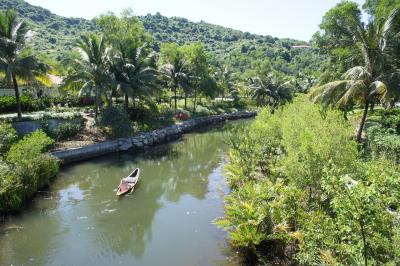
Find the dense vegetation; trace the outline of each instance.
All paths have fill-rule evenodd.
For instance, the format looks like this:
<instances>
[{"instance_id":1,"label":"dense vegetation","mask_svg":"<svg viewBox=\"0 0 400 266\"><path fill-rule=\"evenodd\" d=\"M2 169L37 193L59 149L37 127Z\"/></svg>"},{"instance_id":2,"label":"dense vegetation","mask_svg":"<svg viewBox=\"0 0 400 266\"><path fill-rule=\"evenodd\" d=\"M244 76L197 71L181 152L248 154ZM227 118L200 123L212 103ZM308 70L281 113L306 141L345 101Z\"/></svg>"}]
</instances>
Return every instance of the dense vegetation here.
<instances>
[{"instance_id":1,"label":"dense vegetation","mask_svg":"<svg viewBox=\"0 0 400 266\"><path fill-rule=\"evenodd\" d=\"M147 15L138 18L154 39L154 48L158 52L162 43L169 43L173 42L181 45L193 42L201 42L212 57L212 63L222 65L228 63L234 71L242 73L247 72L246 77L255 74L252 70L264 61L268 61L278 70L295 76L299 71L309 75L316 71L321 63L321 57L312 49L292 49L292 45L305 45L307 42L288 39L280 39L269 36L262 36L235 30L203 22L195 23L183 18L167 18L158 13L154 15ZM22 0L2 0L0 4L0 9L14 8L19 15L26 20L37 33L36 37L33 43L34 50L42 54L49 59L60 61L68 56L68 52L74 47L79 35L85 32L99 32L99 28L95 21L75 18L67 18L56 15L45 9L31 5Z\"/></svg>"},{"instance_id":2,"label":"dense vegetation","mask_svg":"<svg viewBox=\"0 0 400 266\"><path fill-rule=\"evenodd\" d=\"M263 110L253 124L243 132L231 138L230 162L228 166L228 180L232 188L232 193L226 199L226 216L216 223L229 231L233 245L243 251L253 264L257 261L267 264L272 261L284 264L294 260L303 265L377 265L384 264L395 265L399 263L399 233L398 220L400 184L399 166L391 162L383 160L378 157L373 160L363 160L358 151L356 142L351 139L354 130L343 118L339 111L330 111L322 117L318 106L310 105L307 100L299 98L292 104L271 114L270 109Z\"/></svg>"},{"instance_id":3,"label":"dense vegetation","mask_svg":"<svg viewBox=\"0 0 400 266\"><path fill-rule=\"evenodd\" d=\"M399 100L399 74L400 65L398 60L400 23L400 1L382 0L378 1L367 1L361 10L357 4L350 1L343 1L326 13L320 26L322 30L314 35L314 42L328 58L309 96L317 105L311 105L306 98L298 97L289 105L279 109L270 102L268 109L264 109L253 124L243 132L237 132L231 138L230 162L226 169L232 192L226 199L225 216L215 222L230 233L233 246L239 249L250 264L351 265L396 265L400 263L399 212L400 208L399 141L399 111L394 106ZM265 101L261 95L273 96L279 87L284 95L286 83L276 87L274 77L252 82L258 84L255 94L259 102ZM363 9L368 15L368 21L362 19ZM280 98L279 104L286 104L285 98ZM354 124L358 124L354 139Z\"/></svg>"},{"instance_id":4,"label":"dense vegetation","mask_svg":"<svg viewBox=\"0 0 400 266\"><path fill-rule=\"evenodd\" d=\"M16 132L10 124L1 122L0 125L1 144L0 149L0 212L10 212L19 210L22 207L26 200L31 198L39 189L49 184L50 180L55 177L58 171L58 163L55 158L44 153L55 142L43 132L39 131L33 133L19 140L17 139Z\"/></svg>"},{"instance_id":5,"label":"dense vegetation","mask_svg":"<svg viewBox=\"0 0 400 266\"><path fill-rule=\"evenodd\" d=\"M136 130L149 130L196 116L216 114L240 109L260 107L259 118L248 128L231 136L230 158L227 173L232 192L226 199L226 214L215 222L229 232L233 246L242 251L250 264L353 265L400 265L400 238L399 219L400 175L398 163L400 159L400 113L394 107L399 101L400 2L396 0L368 0L362 8L352 1L343 1L326 13L309 49L295 49L294 45L309 45L303 42L255 35L204 23L193 23L181 18L166 18L159 14L136 17L128 9L119 15L105 13L92 21L64 18L18 0L5 0L0 3L0 9L14 7L19 15L10 10L0 13L0 66L2 82L15 90L15 97L0 97L0 110L10 111L35 110L43 109L55 104L68 102L75 106L89 105L94 111L89 113L108 138L128 137ZM54 142L40 131L18 140L11 126L3 123L0 127L0 198L0 211L16 209L39 188L47 184L57 171L57 162L43 152ZM50 70L64 76L59 96L19 95L18 87L20 83L33 87L47 82L46 75ZM81 125L65 124L49 135L58 140L76 135L81 129ZM33 48L26 37L31 27L41 33L33 38ZM19 23L20 17L28 19L26 23Z\"/></svg>"}]
</instances>

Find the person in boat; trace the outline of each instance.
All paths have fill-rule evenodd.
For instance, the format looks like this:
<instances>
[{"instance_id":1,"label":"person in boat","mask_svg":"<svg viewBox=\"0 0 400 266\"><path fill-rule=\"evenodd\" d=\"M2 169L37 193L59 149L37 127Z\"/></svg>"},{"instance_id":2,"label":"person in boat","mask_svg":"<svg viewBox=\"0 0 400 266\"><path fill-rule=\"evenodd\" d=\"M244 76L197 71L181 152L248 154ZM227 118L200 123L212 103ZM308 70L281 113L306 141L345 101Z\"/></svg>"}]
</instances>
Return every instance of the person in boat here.
<instances>
[{"instance_id":1,"label":"person in boat","mask_svg":"<svg viewBox=\"0 0 400 266\"><path fill-rule=\"evenodd\" d=\"M127 178L123 178L122 181L124 182L131 183L135 183L137 179L136 177L125 177Z\"/></svg>"}]
</instances>

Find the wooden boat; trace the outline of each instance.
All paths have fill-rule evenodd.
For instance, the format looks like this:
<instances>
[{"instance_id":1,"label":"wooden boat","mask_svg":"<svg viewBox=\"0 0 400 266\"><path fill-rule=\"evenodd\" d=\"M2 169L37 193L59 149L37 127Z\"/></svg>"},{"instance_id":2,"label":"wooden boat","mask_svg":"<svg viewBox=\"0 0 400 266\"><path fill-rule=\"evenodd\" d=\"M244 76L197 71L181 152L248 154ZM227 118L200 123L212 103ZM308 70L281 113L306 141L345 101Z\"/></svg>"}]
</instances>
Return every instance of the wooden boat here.
<instances>
[{"instance_id":1,"label":"wooden boat","mask_svg":"<svg viewBox=\"0 0 400 266\"><path fill-rule=\"evenodd\" d=\"M121 180L120 184L117 191L116 195L119 196L127 194L129 192L133 193L134 188L138 181L140 173L140 169L138 168L136 168L129 176Z\"/></svg>"}]
</instances>

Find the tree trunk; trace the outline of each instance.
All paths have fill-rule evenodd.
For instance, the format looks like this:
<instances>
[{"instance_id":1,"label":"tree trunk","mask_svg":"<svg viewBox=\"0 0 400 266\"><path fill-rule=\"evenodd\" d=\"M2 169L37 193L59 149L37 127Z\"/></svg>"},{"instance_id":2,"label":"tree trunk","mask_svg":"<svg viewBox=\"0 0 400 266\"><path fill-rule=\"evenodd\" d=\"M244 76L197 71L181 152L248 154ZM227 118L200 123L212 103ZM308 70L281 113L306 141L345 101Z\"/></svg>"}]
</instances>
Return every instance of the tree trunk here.
<instances>
[{"instance_id":1,"label":"tree trunk","mask_svg":"<svg viewBox=\"0 0 400 266\"><path fill-rule=\"evenodd\" d=\"M97 90L96 89L95 95L96 93L95 98L95 119L97 120L98 115L99 101L99 94Z\"/></svg>"},{"instance_id":2,"label":"tree trunk","mask_svg":"<svg viewBox=\"0 0 400 266\"><path fill-rule=\"evenodd\" d=\"M195 114L196 108L197 94L196 89L194 92L193 108L193 114Z\"/></svg>"},{"instance_id":3,"label":"tree trunk","mask_svg":"<svg viewBox=\"0 0 400 266\"><path fill-rule=\"evenodd\" d=\"M184 108L186 111L187 107L187 94L185 91L184 96Z\"/></svg>"},{"instance_id":4,"label":"tree trunk","mask_svg":"<svg viewBox=\"0 0 400 266\"><path fill-rule=\"evenodd\" d=\"M17 108L18 119L19 118L23 117L22 116L21 108L21 104L19 90L17 80L15 74L12 74L12 77L15 93Z\"/></svg>"},{"instance_id":5,"label":"tree trunk","mask_svg":"<svg viewBox=\"0 0 400 266\"><path fill-rule=\"evenodd\" d=\"M361 142L361 140L362 134L366 119L368 111L369 103L367 100L364 107L364 110L362 118L360 122L359 128L358 129L357 136L356 138L357 142Z\"/></svg>"},{"instance_id":6,"label":"tree trunk","mask_svg":"<svg viewBox=\"0 0 400 266\"><path fill-rule=\"evenodd\" d=\"M125 93L125 110L126 114L128 114L129 104L129 100L128 95L129 94Z\"/></svg>"},{"instance_id":7,"label":"tree trunk","mask_svg":"<svg viewBox=\"0 0 400 266\"><path fill-rule=\"evenodd\" d=\"M174 90L174 100L175 114L177 110L177 88L175 85Z\"/></svg>"},{"instance_id":8,"label":"tree trunk","mask_svg":"<svg viewBox=\"0 0 400 266\"><path fill-rule=\"evenodd\" d=\"M376 102L372 102L370 107L370 111L374 111L375 103Z\"/></svg>"}]
</instances>

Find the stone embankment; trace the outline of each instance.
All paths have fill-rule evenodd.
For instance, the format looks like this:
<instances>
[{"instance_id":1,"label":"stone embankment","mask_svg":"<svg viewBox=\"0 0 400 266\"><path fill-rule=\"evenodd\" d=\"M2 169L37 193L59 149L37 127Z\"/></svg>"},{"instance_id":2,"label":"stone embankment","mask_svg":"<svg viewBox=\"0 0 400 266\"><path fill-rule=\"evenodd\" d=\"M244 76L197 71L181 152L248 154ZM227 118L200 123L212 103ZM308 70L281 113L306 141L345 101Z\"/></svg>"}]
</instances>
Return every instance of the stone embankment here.
<instances>
[{"instance_id":1,"label":"stone embankment","mask_svg":"<svg viewBox=\"0 0 400 266\"><path fill-rule=\"evenodd\" d=\"M52 155L60 159L63 164L66 164L96 157L107 154L118 152L124 152L134 150L142 150L154 145L163 143L180 138L182 134L190 132L194 130L202 128L206 126L220 123L229 120L234 120L253 117L257 114L253 112L242 111L233 113L190 119L178 125L173 125L165 128L139 134L131 137L97 143L83 147L63 150L53 151Z\"/></svg>"}]
</instances>

